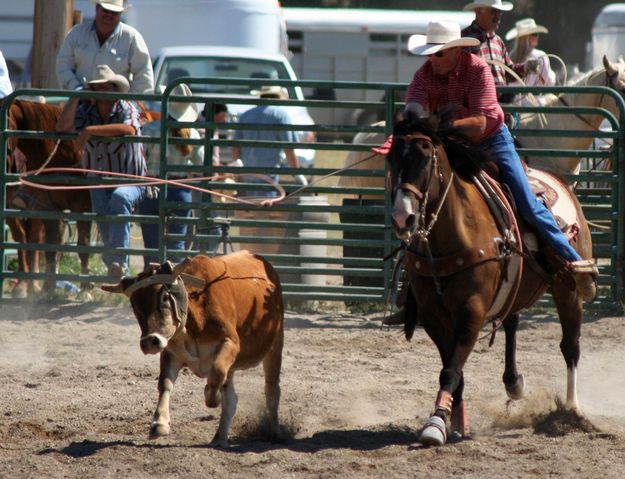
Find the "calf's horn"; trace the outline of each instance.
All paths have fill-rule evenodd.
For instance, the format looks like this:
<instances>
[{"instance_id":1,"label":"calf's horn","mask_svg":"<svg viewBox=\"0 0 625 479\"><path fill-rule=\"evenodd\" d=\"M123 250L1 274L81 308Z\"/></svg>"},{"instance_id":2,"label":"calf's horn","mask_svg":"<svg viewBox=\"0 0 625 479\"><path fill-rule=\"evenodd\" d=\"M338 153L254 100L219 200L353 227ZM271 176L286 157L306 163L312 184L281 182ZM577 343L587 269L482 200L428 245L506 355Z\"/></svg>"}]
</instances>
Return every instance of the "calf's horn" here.
<instances>
[{"instance_id":1,"label":"calf's horn","mask_svg":"<svg viewBox=\"0 0 625 479\"><path fill-rule=\"evenodd\" d=\"M115 293L124 294L124 291L120 283L117 284L113 285L108 284L110 285L105 284L101 285L100 288L105 291L112 293Z\"/></svg>"}]
</instances>

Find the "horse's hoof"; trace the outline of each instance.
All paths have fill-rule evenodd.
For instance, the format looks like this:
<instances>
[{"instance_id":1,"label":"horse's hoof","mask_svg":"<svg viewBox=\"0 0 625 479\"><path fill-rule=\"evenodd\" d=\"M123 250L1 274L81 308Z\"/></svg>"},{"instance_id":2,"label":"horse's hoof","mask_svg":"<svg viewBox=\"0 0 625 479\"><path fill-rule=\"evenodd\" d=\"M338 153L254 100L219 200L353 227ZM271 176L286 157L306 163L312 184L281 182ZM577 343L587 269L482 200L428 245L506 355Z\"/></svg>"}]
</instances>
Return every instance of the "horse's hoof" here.
<instances>
[{"instance_id":1,"label":"horse's hoof","mask_svg":"<svg viewBox=\"0 0 625 479\"><path fill-rule=\"evenodd\" d=\"M155 439L162 436L168 435L170 432L170 426L166 424L158 423L152 423L150 428L149 435L149 439Z\"/></svg>"},{"instance_id":2,"label":"horse's hoof","mask_svg":"<svg viewBox=\"0 0 625 479\"><path fill-rule=\"evenodd\" d=\"M444 420L437 416L432 416L425 425L421 433L419 441L423 446L441 446L445 444L447 436L446 433L446 428Z\"/></svg>"},{"instance_id":3,"label":"horse's hoof","mask_svg":"<svg viewBox=\"0 0 625 479\"><path fill-rule=\"evenodd\" d=\"M519 374L516 379L515 383L511 385L506 385L506 392L510 400L517 400L521 399L524 395L524 378L522 374Z\"/></svg>"},{"instance_id":4,"label":"horse's hoof","mask_svg":"<svg viewBox=\"0 0 625 479\"><path fill-rule=\"evenodd\" d=\"M229 444L228 439L227 437L221 437L218 432L214 437L210 443L210 446L216 448L228 448Z\"/></svg>"}]
</instances>

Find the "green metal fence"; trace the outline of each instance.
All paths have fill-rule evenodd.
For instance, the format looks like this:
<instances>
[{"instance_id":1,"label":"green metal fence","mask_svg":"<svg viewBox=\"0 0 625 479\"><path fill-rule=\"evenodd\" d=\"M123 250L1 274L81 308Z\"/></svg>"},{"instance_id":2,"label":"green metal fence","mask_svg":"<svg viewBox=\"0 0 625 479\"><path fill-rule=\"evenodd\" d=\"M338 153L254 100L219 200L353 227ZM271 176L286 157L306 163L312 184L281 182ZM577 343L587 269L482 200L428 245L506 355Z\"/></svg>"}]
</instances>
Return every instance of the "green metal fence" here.
<instances>
[{"instance_id":1,"label":"green metal fence","mask_svg":"<svg viewBox=\"0 0 625 479\"><path fill-rule=\"evenodd\" d=\"M379 139L361 143L349 143L338 139L361 132L379 133L383 139L390 132L393 113L404 106L394 101L397 93L405 91L406 85L345 82L271 81L285 87L295 85L305 88L368 89L383 91L385 100L378 102L344 102L324 100L279 100L219 96L169 97L176 83L188 83L191 88L225 82L218 79L180 78L161 95L118 95L124 98L151 102L160 101L161 138L128 137L124 140L161 144L161 179L176 175L208 177L215 174L235 175L237 182L201 180L197 186L223 192L256 190L260 188L239 175L245 173L279 174L286 193L298 193L271 207L252 207L246 204L211 200L207 193L195 193L192 217L182 218L171 215L181 205L166 201L167 184L161 187L159 216L98 217L98 221L131 221L134 226L131 247L123 251L131 256L132 273L137 273L142 267L143 245L136 224L153 221L159 225L161 239L158 250L152 251L162 260L182 254L220 254L227 251L246 248L263 254L275 265L282 279L287 299L313 299L331 301L385 301L390 285L392 260L383 260L397 245L390 228L390 205L384 189L384 164L365 161L360 169L348 168L348 153L368 152ZM515 132L520 140L529 135L548 136L584 135L614 141L612 150L591 149L582 151L520 150L522 154L584 157L590 166L598 159L611 159L611 169L598 171L586 166L575 180L579 184L577 191L587 216L594 224L595 255L600 263L600 305L617 306L623 301L623 262L624 251L622 163L623 153L623 125L605 109L561 107L557 111L573 115L598 114L608 119L613 131L601 132L550 130ZM273 104L308 107L311 112L326 108L370 109L386 120L386 126L333 125L328 124L276 126L262 128L315 132L318 141L311 143L237 142L231 139L232 130L258 127L239 123L223 125L208 120L182 124L167 118L167 98L172 100L201 102L209 113L214 104L242 105ZM212 165L212 148L219 147L224 152L234 146L272 146L316 150L315 167L305 171L313 184L301 192L291 176L303 172L289 168L265 169ZM7 111L13 99L23 95L66 96L89 96L88 92L67 92L48 90L17 90L0 107L0 155L5 155L7 138L68 138L72 136L30 131L12 131L7 128ZM27 279L45 279L101 282L109 280L104 271L95 266L91 275L82 276L76 271L65 271L61 274L21 273L7 267L12 256L2 254L3 263L0 280ZM204 165L168 167L165 160L167 144L188 143L205 148ZM98 256L103 250L101 243L95 240L86 248L71 242L61 245L17 244L8 237L0 245L0 252L16 249L54 251L67 255L86 251ZM3 207L0 219L5 224L8 217L59 218L69 222L96 216L64 212L26 212ZM170 222L187 222L192 233L187 236L188 251L167 251L166 240L173 238L165 230ZM170 137L169 128L190 126L206 129L204 137L198 140ZM625 118L625 104L618 93L605 87L575 87L575 91L601 92L615 99L621 112L619 118ZM6 185L18 179L0 170L2 205L6 204ZM229 79L229 83L258 88L267 80ZM515 91L569 91L570 87L555 87L544 89L506 87ZM44 181L69 181L61 176ZM212 138L216 128L222 133L218 139ZM515 107L508 110L522 112L528 109Z\"/></svg>"}]
</instances>

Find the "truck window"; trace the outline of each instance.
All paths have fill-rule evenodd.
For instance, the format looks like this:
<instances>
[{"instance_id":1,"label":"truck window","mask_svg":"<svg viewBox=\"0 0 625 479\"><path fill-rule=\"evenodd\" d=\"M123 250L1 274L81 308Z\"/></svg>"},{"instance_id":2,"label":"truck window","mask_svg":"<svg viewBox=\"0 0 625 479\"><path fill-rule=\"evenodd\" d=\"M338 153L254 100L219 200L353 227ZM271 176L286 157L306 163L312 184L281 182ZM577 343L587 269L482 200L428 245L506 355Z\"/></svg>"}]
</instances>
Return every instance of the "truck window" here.
<instances>
[{"instance_id":1,"label":"truck window","mask_svg":"<svg viewBox=\"0 0 625 479\"><path fill-rule=\"evenodd\" d=\"M269 80L274 79L290 79L289 73L283 64L279 62L246 58L210 57L185 57L172 57L165 59L156 81L157 89L161 86L165 86L174 79L180 77L180 71L188 72L185 76L205 78L265 78ZM212 84L214 85L198 85L193 87L193 91L208 93L243 94L248 96L252 90L248 87L241 85ZM289 88L289 98L297 98L294 88Z\"/></svg>"}]
</instances>

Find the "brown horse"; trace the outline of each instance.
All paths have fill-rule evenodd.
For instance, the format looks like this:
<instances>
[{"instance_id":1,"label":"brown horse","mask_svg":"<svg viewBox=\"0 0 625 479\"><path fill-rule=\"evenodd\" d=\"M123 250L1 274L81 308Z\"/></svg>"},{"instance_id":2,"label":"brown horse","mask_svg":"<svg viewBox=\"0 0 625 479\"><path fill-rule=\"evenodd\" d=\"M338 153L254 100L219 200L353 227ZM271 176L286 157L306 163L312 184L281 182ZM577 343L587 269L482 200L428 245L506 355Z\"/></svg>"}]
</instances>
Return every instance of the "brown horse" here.
<instances>
[{"instance_id":1,"label":"brown horse","mask_svg":"<svg viewBox=\"0 0 625 479\"><path fill-rule=\"evenodd\" d=\"M481 150L463 145L445 135L439 137L432 121L409 119L396 124L392 149L387 158L390 169L393 226L396 234L406 245L406 270L410 288L406 304L405 335L410 340L418 320L438 348L443 365L439 378L440 386L435 404L435 412L422 430L420 441L426 445L443 445L446 441L449 427L456 437L469 437L467 414L463 398L464 379L463 368L487 320L499 317L503 318L506 346L503 380L508 396L512 399L521 398L524 387L523 377L517 370L515 355L518 312L534 303L548 288L551 292L560 318L563 335L560 347L567 366L567 388L566 407L579 410L576 389L576 373L580 352L579 338L582 319L582 299L565 277L554 275L545 264L547 257L542 250L533 255L521 253L520 236L512 234L518 229L512 221L508 233L503 232L480 189L470 178L480 174ZM578 233L575 247L583 258L590 258L592 250L591 237L579 204L571 195L571 209L576 219L575 229ZM506 294L503 303L499 292L503 289ZM561 183L557 177L551 176L552 183ZM562 196L566 196L570 190L564 186ZM515 288L508 285L516 279ZM503 306L493 311L497 303ZM517 269L509 269L516 263Z\"/></svg>"},{"instance_id":2,"label":"brown horse","mask_svg":"<svg viewBox=\"0 0 625 479\"><path fill-rule=\"evenodd\" d=\"M35 171L43 167L43 171L48 167L82 167L81 160L72 141L57 141L50 139L38 139L12 138L9 142L9 147L18 148L26 160L22 170ZM61 106L15 99L9 109L8 125L10 130L25 130L47 132L55 132L56 123L61 112ZM56 211L69 210L75 212L90 212L92 207L88 190L61 190L47 191L39 189L27 189L29 208L36 211ZM61 244L64 228L64 221L55 219L45 220L31 219L26 222L22 220L7 220L15 242L39 242L43 239L48 244ZM36 252L27 255L21 250L18 260L20 272L37 272L39 266ZM86 246L90 244L91 228L91 221L77 221L77 244ZM46 261L46 273L55 273L57 269L57 252L51 251L45 253ZM26 288L31 295L34 291L34 282L20 281L15 285L14 296L23 296ZM82 274L88 274L89 253L79 253ZM54 286L54 281L46 280L43 290L50 291ZM9 202L16 191L12 191L7 197Z\"/></svg>"}]
</instances>

